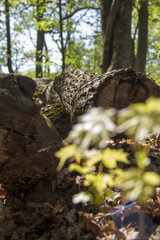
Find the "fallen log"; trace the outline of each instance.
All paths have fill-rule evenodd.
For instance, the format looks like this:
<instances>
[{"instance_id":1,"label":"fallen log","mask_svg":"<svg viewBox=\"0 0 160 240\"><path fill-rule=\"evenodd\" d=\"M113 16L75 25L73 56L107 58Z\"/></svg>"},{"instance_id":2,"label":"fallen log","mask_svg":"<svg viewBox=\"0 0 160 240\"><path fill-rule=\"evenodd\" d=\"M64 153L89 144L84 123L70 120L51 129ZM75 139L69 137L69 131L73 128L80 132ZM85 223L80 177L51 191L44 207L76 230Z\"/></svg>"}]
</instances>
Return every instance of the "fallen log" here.
<instances>
[{"instance_id":1,"label":"fallen log","mask_svg":"<svg viewBox=\"0 0 160 240\"><path fill-rule=\"evenodd\" d=\"M59 76L54 79L48 86L46 90L46 98L49 104L51 105L44 107L43 111L51 120L55 126L62 137L66 137L74 122L76 121L77 117L82 114L88 109L94 106L101 106L105 108L113 107L119 109L126 108L130 103L144 102L148 98L152 96L156 97L160 97L160 88L153 80L148 78L145 74L137 72L131 68L110 71L99 76L95 77L89 73L83 70L72 68L68 68Z\"/></svg>"},{"instance_id":2,"label":"fallen log","mask_svg":"<svg viewBox=\"0 0 160 240\"><path fill-rule=\"evenodd\" d=\"M33 97L36 87L36 83L31 78L10 74L0 74L0 132L0 182L7 191L11 193L20 192L24 192L24 190L30 188L41 179L45 177L53 176L56 170L58 160L55 159L54 154L62 145L62 139L50 122L40 111L41 103L36 101Z\"/></svg>"}]
</instances>

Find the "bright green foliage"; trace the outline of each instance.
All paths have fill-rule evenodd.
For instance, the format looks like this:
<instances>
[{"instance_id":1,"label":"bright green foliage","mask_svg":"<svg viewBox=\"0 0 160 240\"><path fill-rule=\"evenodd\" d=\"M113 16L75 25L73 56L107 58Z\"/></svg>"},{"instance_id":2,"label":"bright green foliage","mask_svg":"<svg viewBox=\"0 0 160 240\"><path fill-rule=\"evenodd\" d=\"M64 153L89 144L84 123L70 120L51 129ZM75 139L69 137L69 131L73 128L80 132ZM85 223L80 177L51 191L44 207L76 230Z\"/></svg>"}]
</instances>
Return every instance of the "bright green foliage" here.
<instances>
[{"instance_id":1,"label":"bright green foliage","mask_svg":"<svg viewBox=\"0 0 160 240\"><path fill-rule=\"evenodd\" d=\"M117 161L124 162L124 163L128 163L127 156L128 155L121 150L115 150L107 148L107 149L104 150L102 154L102 161L103 165L107 168L116 168L117 166Z\"/></svg>"},{"instance_id":2,"label":"bright green foliage","mask_svg":"<svg viewBox=\"0 0 160 240\"><path fill-rule=\"evenodd\" d=\"M72 163L69 167L69 171L75 171L84 176L84 180L83 182L84 186L88 187L88 191L81 192L73 197L73 202L75 203L91 201L97 206L101 206L105 197L107 196L111 196L111 191L112 187L119 187L123 192L126 199L130 201L137 200L139 203L144 204L148 198L154 191L154 187L160 184L160 176L154 172L148 171L146 169L150 163L150 159L148 158L149 148L145 148L142 144L135 145L135 156L137 167L128 168L128 170L124 170L118 167L117 163L120 162L128 164L127 154L121 149L118 150L107 147L107 141L112 136L120 132L124 132L129 135L135 140L144 139L151 133L160 133L160 112L159 108L160 104L160 99L149 98L145 103L140 103L131 105L127 108L119 111L118 112L114 109L105 110L101 108L95 108L91 109L84 115L80 119L79 123L74 126L68 138L74 145L67 146L62 149L55 155L60 158L60 163L58 167L58 171L62 168L65 162L69 157L74 156L77 163ZM82 167L80 164L80 159L84 159ZM114 122L118 122L118 127Z\"/></svg>"},{"instance_id":3,"label":"bright green foliage","mask_svg":"<svg viewBox=\"0 0 160 240\"><path fill-rule=\"evenodd\" d=\"M71 66L73 67L82 68L96 75L99 75L101 71L100 64L101 66L102 45L101 32L101 24L99 6L99 1L87 0L74 0L70 1L66 0L62 0L62 31L63 39L61 38L59 6L58 5L59 1L55 0L50 1L24 0L10 0L11 37L12 41L12 50L13 68L16 72L22 70L27 67L27 71L31 71L34 69L36 45L36 30L42 30L45 34L45 45L43 49L43 61L42 61L44 76L50 76L50 71L55 72L61 72L61 61L64 56L65 67ZM148 51L146 68L146 72L149 77L154 79L160 85L160 80L159 48L157 49L159 42L159 37L160 27L159 23L160 15L160 5L158 0L149 0L149 18ZM0 40L1 44L0 49L0 61L4 67L7 65L6 56L6 32L5 25L4 0L0 2L0 12L2 16L0 20ZM139 0L135 0L134 3L132 18L132 38L134 43L135 55L136 57L138 33L138 16ZM42 6L39 10L39 13L44 15L42 20L37 22L37 14L36 10L37 4L43 2ZM28 62L32 66L26 66Z\"/></svg>"},{"instance_id":4,"label":"bright green foliage","mask_svg":"<svg viewBox=\"0 0 160 240\"><path fill-rule=\"evenodd\" d=\"M96 168L96 164L100 162L100 165L101 163L103 167L113 168L117 167L117 161L128 163L127 158L127 154L120 150L118 151L111 149L108 148L103 151L97 152L95 150L95 155L94 155L92 150L90 156L88 153L91 151L85 152L84 151L83 159L84 157L86 161L83 166L83 167L76 163L77 164L72 164L68 167L70 171L75 171L84 176L84 186L88 186L90 190L90 194L89 195L87 191L87 202L88 200L93 201L95 205L100 206L102 203L104 199L110 192L107 187L111 188L110 187L114 186L114 181L115 175L113 174L109 174L102 172L97 173ZM77 193L76 198L76 199L80 199L78 194ZM63 150L64 149L60 150L60 154L61 154ZM80 193L80 198L82 195L82 193ZM59 162L63 161L63 159ZM84 199L82 199L83 203Z\"/></svg>"},{"instance_id":5,"label":"bright green foliage","mask_svg":"<svg viewBox=\"0 0 160 240\"><path fill-rule=\"evenodd\" d=\"M145 170L145 169L150 163L150 159L148 158L148 154L150 150L149 148L141 146L142 147L139 147L135 154L136 162L139 169L144 170Z\"/></svg>"},{"instance_id":6,"label":"bright green foliage","mask_svg":"<svg viewBox=\"0 0 160 240\"><path fill-rule=\"evenodd\" d=\"M146 68L145 70L148 76L156 81L156 83L160 85L160 59L158 59L159 53L159 49L158 51L157 47L159 43L159 38L160 26L159 22L160 16L160 5L159 1L155 0L149 0L148 3L148 14L149 12L148 19L148 50L147 55ZM138 42L137 44L138 38L138 11L140 6L139 4L140 0L135 0L134 3L134 7L132 13L132 37L134 45L134 51L136 57Z\"/></svg>"},{"instance_id":7,"label":"bright green foliage","mask_svg":"<svg viewBox=\"0 0 160 240\"><path fill-rule=\"evenodd\" d=\"M148 32L149 30L148 39L148 54L147 58L146 71L150 78L151 76L156 82L156 83L160 85L160 59L158 58L159 52L159 51L157 48L157 47L159 43L159 38L160 26L159 22L160 16L160 5L159 1L155 0L150 0L149 3L149 21Z\"/></svg>"},{"instance_id":8,"label":"bright green foliage","mask_svg":"<svg viewBox=\"0 0 160 240\"><path fill-rule=\"evenodd\" d=\"M106 195L107 191L107 187L109 186L113 186L113 180L111 175L109 174L104 173L100 173L96 175L92 173L90 173L85 175L84 184L84 186L86 186L90 188L92 193L92 198L89 200L93 201L96 206L100 206L103 202L104 198Z\"/></svg>"},{"instance_id":9,"label":"bright green foliage","mask_svg":"<svg viewBox=\"0 0 160 240\"><path fill-rule=\"evenodd\" d=\"M65 62L67 67L68 66L70 67L82 69L83 67L84 58L86 49L83 40L78 42L73 38L72 41L69 42L68 47L66 53L66 57Z\"/></svg>"},{"instance_id":10,"label":"bright green foliage","mask_svg":"<svg viewBox=\"0 0 160 240\"><path fill-rule=\"evenodd\" d=\"M160 132L160 107L159 109L160 103L160 99L157 99L151 98L147 100L145 104L143 103L139 103L132 105L131 105L127 108L120 111L119 114L119 131L126 132L127 135L135 139L136 140L141 140L147 137L151 134L155 134Z\"/></svg>"},{"instance_id":11,"label":"bright green foliage","mask_svg":"<svg viewBox=\"0 0 160 240\"><path fill-rule=\"evenodd\" d=\"M115 180L118 186L123 190L125 196L129 201L138 200L138 202L142 204L145 203L150 195L153 194L154 188L155 186L160 184L160 177L154 172L149 171L145 172L146 167L149 165L150 161L148 157L148 149L142 148L143 149L140 148L136 153L135 155L137 164L137 168L131 168L124 172L117 173L117 177Z\"/></svg>"},{"instance_id":12,"label":"bright green foliage","mask_svg":"<svg viewBox=\"0 0 160 240\"><path fill-rule=\"evenodd\" d=\"M56 153L56 157L60 158L61 160L60 162L57 170L61 170L63 166L67 159L73 156L76 158L77 162L80 162L81 156L78 152L77 153L76 146L74 145L68 145L70 146L66 146L61 149L62 150Z\"/></svg>"},{"instance_id":13,"label":"bright green foliage","mask_svg":"<svg viewBox=\"0 0 160 240\"><path fill-rule=\"evenodd\" d=\"M149 196L153 194L154 188L155 186L160 184L160 179L158 175L156 173L152 172L143 172L138 168L130 168L129 170L125 171L121 177L116 177L118 178L114 181L117 181L117 186L121 188L124 193L124 197L125 196L127 200L132 201L136 200L140 203L142 204L146 203L147 200Z\"/></svg>"}]
</instances>

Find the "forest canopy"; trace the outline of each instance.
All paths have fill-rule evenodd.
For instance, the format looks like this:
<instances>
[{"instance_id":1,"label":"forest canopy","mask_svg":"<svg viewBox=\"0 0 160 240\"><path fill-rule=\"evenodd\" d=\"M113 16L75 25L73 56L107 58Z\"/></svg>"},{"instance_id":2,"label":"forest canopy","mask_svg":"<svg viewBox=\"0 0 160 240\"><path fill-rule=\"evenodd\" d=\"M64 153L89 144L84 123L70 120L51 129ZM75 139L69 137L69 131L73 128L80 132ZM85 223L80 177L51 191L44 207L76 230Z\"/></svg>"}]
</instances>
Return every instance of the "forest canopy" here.
<instances>
[{"instance_id":1,"label":"forest canopy","mask_svg":"<svg viewBox=\"0 0 160 240\"><path fill-rule=\"evenodd\" d=\"M138 71L145 72L158 82L160 73L159 54L159 33L160 3L156 0L121 0L117 1L107 0L98 0L94 1L90 0L23 0L3 0L0 4L1 19L0 22L0 64L2 72L13 72L27 75L33 77L53 77L68 67L73 67L85 69L95 75L109 70L128 67L133 67Z\"/></svg>"}]
</instances>

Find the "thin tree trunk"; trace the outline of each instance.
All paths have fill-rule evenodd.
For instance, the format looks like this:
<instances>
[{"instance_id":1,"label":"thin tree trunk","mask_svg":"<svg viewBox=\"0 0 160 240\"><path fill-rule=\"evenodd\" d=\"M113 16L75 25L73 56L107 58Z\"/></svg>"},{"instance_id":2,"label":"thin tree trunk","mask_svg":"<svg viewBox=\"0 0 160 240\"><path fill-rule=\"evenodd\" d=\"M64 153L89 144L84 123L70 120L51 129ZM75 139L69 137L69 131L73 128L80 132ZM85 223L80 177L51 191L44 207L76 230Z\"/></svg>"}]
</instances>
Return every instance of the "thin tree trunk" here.
<instances>
[{"instance_id":1,"label":"thin tree trunk","mask_svg":"<svg viewBox=\"0 0 160 240\"><path fill-rule=\"evenodd\" d=\"M37 7L36 5L37 9L37 39L36 56L36 75L37 79L39 76L40 78L43 77L43 66L42 68L43 63L42 61L43 57L43 53L44 39L44 32L41 28L40 26L40 22L43 20L44 8L44 2L42 2L38 0L37 3Z\"/></svg>"},{"instance_id":2,"label":"thin tree trunk","mask_svg":"<svg viewBox=\"0 0 160 240\"><path fill-rule=\"evenodd\" d=\"M131 17L132 12L133 0L122 0L122 2L117 14L116 21L114 26L114 30L112 50L112 57L110 65L108 69L107 70L109 71L114 69L127 68L132 66L132 50L131 31L131 21L132 15Z\"/></svg>"},{"instance_id":3,"label":"thin tree trunk","mask_svg":"<svg viewBox=\"0 0 160 240\"><path fill-rule=\"evenodd\" d=\"M103 39L103 47L102 64L102 72L106 72L107 69L110 65L111 60L112 56L112 45L114 30L114 25L116 20L116 16L119 9L121 5L122 1L123 0L119 0L117 1L113 1L113 4L112 2L111 6L107 19L106 27Z\"/></svg>"},{"instance_id":4,"label":"thin tree trunk","mask_svg":"<svg viewBox=\"0 0 160 240\"><path fill-rule=\"evenodd\" d=\"M112 0L100 0L101 17L101 24L102 34L102 38L103 42L104 42L106 27L107 23L110 10L112 2Z\"/></svg>"},{"instance_id":5,"label":"thin tree trunk","mask_svg":"<svg viewBox=\"0 0 160 240\"><path fill-rule=\"evenodd\" d=\"M44 32L39 30L37 32L37 43L36 58L36 77L42 78L43 76L42 60L43 45L44 41L43 43L44 37Z\"/></svg>"},{"instance_id":6,"label":"thin tree trunk","mask_svg":"<svg viewBox=\"0 0 160 240\"><path fill-rule=\"evenodd\" d=\"M61 0L59 0L59 12L60 22L59 20L60 28L60 34L61 48L62 62L62 71L66 70L65 69L65 50L64 46L63 31L63 27L62 12L62 5Z\"/></svg>"},{"instance_id":7,"label":"thin tree trunk","mask_svg":"<svg viewBox=\"0 0 160 240\"><path fill-rule=\"evenodd\" d=\"M50 61L48 53L48 48L44 37L44 41L45 53L45 72L48 78L50 74L50 64L49 59Z\"/></svg>"},{"instance_id":8,"label":"thin tree trunk","mask_svg":"<svg viewBox=\"0 0 160 240\"><path fill-rule=\"evenodd\" d=\"M11 49L11 41L10 26L10 21L9 6L9 1L7 0L5 0L5 7L6 23L7 39L7 63L9 72L12 73L14 72L12 68L12 60L11 56L12 58Z\"/></svg>"},{"instance_id":9,"label":"thin tree trunk","mask_svg":"<svg viewBox=\"0 0 160 240\"><path fill-rule=\"evenodd\" d=\"M138 42L137 55L136 59L135 68L137 71L145 72L146 58L147 52L148 34L148 0L141 0L140 3L139 15L138 26Z\"/></svg>"}]
</instances>

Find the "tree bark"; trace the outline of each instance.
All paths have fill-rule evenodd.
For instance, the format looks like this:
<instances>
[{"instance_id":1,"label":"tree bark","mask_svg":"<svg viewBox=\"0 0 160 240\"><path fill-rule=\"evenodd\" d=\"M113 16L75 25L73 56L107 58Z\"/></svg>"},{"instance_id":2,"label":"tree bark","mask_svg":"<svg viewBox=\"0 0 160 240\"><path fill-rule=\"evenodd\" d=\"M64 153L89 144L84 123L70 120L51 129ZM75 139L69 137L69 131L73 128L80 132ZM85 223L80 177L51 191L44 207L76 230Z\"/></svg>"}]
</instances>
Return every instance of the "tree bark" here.
<instances>
[{"instance_id":1,"label":"tree bark","mask_svg":"<svg viewBox=\"0 0 160 240\"><path fill-rule=\"evenodd\" d=\"M138 43L137 54L136 58L135 69L138 71L145 72L146 58L147 53L148 35L148 0L141 0L140 3L139 15L138 22Z\"/></svg>"},{"instance_id":2,"label":"tree bark","mask_svg":"<svg viewBox=\"0 0 160 240\"><path fill-rule=\"evenodd\" d=\"M7 40L7 63L9 72L12 73L14 72L12 66L12 59L11 44L11 40L10 25L10 18L9 5L9 1L7 0L5 0L5 10L6 20L6 24Z\"/></svg>"},{"instance_id":3,"label":"tree bark","mask_svg":"<svg viewBox=\"0 0 160 240\"><path fill-rule=\"evenodd\" d=\"M130 67L132 62L132 53L131 30L131 14L132 10L133 0L116 0L111 3L109 1L110 6L109 13L108 12L108 8L106 12L104 10L108 1L101 1L101 15L103 19L107 13L108 15L103 21L102 19L102 33L103 43L102 66L102 72L106 72L108 70ZM103 22L107 21L105 25ZM105 28L105 33L103 33L104 31L104 26Z\"/></svg>"},{"instance_id":4,"label":"tree bark","mask_svg":"<svg viewBox=\"0 0 160 240\"><path fill-rule=\"evenodd\" d=\"M86 72L87 71L71 68L69 68L63 72L60 76L55 78L48 86L46 90L46 99L51 105L44 107L44 112L51 120L58 131L62 137L66 137L77 117L82 114L91 107L97 106L101 106L105 108L114 107L120 109L126 107L131 103L144 102L148 97L152 96L156 97L160 97L160 87L156 85L154 81L146 77L144 74L136 72L131 68L124 69L118 70L114 70L110 72L105 73L97 77L93 77L91 74Z\"/></svg>"},{"instance_id":5,"label":"tree bark","mask_svg":"<svg viewBox=\"0 0 160 240\"><path fill-rule=\"evenodd\" d=\"M61 0L59 0L58 4L59 8L59 19L60 33L60 38L61 48L62 62L62 71L66 70L65 69L65 50L64 46L63 31L63 27L62 12L62 5Z\"/></svg>"},{"instance_id":6,"label":"tree bark","mask_svg":"<svg viewBox=\"0 0 160 240\"><path fill-rule=\"evenodd\" d=\"M107 22L108 20L109 13L111 8L112 0L100 0L101 17L101 23L102 35L102 39L104 43L104 41L105 35Z\"/></svg>"},{"instance_id":7,"label":"tree bark","mask_svg":"<svg viewBox=\"0 0 160 240\"><path fill-rule=\"evenodd\" d=\"M44 31L40 25L41 21L43 20L43 16L45 7L45 1L41 1L37 0L36 11L37 9L37 38L36 55L36 78L42 78L43 76L43 67L42 69L43 61L43 55L44 39Z\"/></svg>"},{"instance_id":8,"label":"tree bark","mask_svg":"<svg viewBox=\"0 0 160 240\"><path fill-rule=\"evenodd\" d=\"M7 191L11 194L21 193L32 188L40 179L49 178L55 174L58 161L54 156L54 152L58 150L62 145L62 140L57 132L50 122L40 112L41 104L35 101L32 97L36 88L36 84L31 78L11 74L7 75L1 73L0 78L0 110L1 114L0 121L0 143L1 141L0 150L0 181Z\"/></svg>"}]
</instances>

